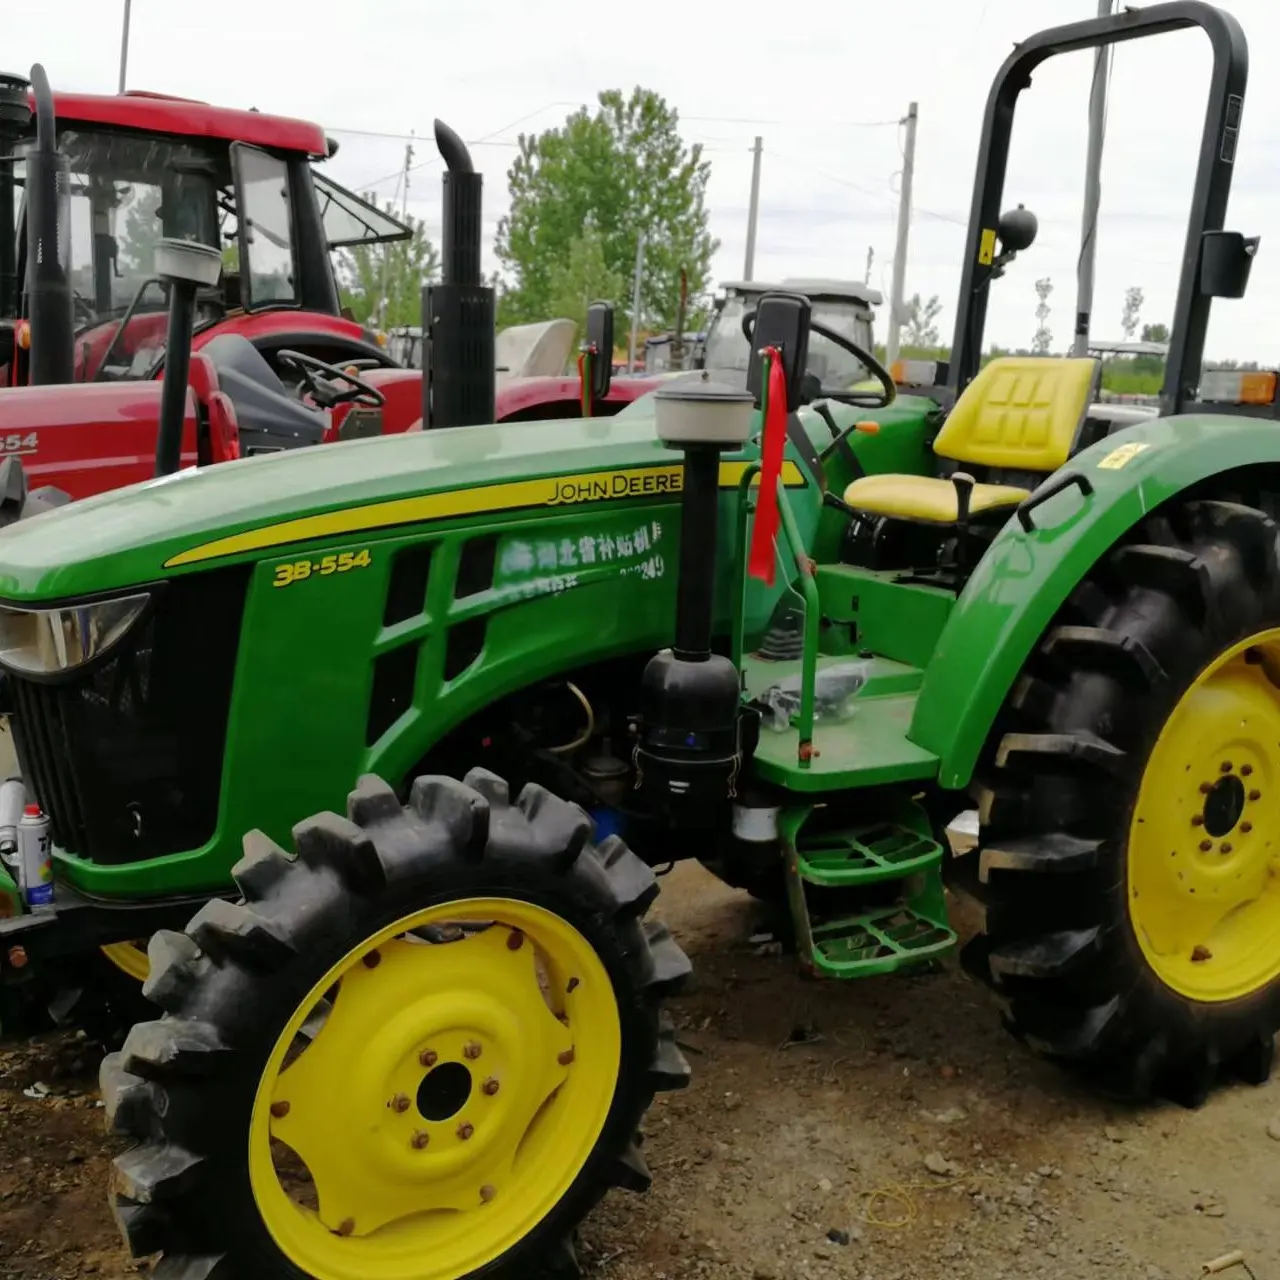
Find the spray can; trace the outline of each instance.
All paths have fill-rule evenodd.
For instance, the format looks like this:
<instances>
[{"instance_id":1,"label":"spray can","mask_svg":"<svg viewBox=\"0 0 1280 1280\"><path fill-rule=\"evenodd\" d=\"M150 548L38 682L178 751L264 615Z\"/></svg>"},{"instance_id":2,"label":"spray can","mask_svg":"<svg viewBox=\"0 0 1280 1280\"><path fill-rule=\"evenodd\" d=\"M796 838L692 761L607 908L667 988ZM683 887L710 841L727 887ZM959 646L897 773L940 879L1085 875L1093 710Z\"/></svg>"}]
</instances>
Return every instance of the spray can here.
<instances>
[{"instance_id":1,"label":"spray can","mask_svg":"<svg viewBox=\"0 0 1280 1280\"><path fill-rule=\"evenodd\" d=\"M24 900L31 911L53 910L54 906L54 889L52 867L52 839L49 819L37 804L26 804L18 826L19 864L19 880Z\"/></svg>"},{"instance_id":2,"label":"spray can","mask_svg":"<svg viewBox=\"0 0 1280 1280\"><path fill-rule=\"evenodd\" d=\"M0 785L0 862L16 879L18 872L18 825L25 803L25 789L21 778L12 777Z\"/></svg>"}]
</instances>

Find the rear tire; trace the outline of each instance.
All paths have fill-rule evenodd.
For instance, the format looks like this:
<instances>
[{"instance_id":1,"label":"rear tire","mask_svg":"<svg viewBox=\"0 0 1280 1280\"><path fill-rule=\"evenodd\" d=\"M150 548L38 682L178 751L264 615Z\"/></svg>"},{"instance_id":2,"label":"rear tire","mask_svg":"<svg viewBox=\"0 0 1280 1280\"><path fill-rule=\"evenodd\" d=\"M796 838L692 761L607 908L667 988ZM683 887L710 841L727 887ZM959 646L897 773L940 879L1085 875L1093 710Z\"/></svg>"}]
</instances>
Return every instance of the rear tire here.
<instances>
[{"instance_id":1,"label":"rear tire","mask_svg":"<svg viewBox=\"0 0 1280 1280\"><path fill-rule=\"evenodd\" d=\"M1197 1106L1225 1072L1259 1084L1269 1076L1280 1014L1280 551L1277 525L1261 511L1234 503L1201 500L1176 504L1099 564L1046 634L1015 686L987 751L987 785L980 790L980 848L959 861L956 887L968 890L983 907L983 932L965 949L965 966L1003 998L1007 1027L1037 1050L1076 1069L1107 1091L1137 1099L1158 1092Z\"/></svg>"},{"instance_id":2,"label":"rear tire","mask_svg":"<svg viewBox=\"0 0 1280 1280\"><path fill-rule=\"evenodd\" d=\"M244 898L202 908L184 932L155 935L146 993L166 1011L163 1019L134 1027L121 1053L104 1060L101 1079L110 1124L142 1143L114 1161L112 1201L118 1224L135 1257L163 1251L155 1280L355 1279L374 1272L388 1280L528 1280L541 1273L576 1275L572 1232L611 1186L643 1191L649 1182L636 1131L655 1091L684 1086L689 1073L658 1003L688 975L689 963L663 926L642 922L658 891L652 872L617 838L593 846L584 812L531 784L513 804L501 779L476 769L465 780L419 777L407 807L378 778L364 777L350 797L347 820L325 813L295 827L296 860L255 832L233 874ZM274 1191L262 1182L280 1142L301 1157L319 1200L299 1213L285 1174ZM445 1104L426 1091L439 1065L452 1089L471 1071L493 1074ZM394 1198L409 1196L413 1209L384 1226L368 1222ZM504 1214L527 1192L532 1206L523 1235ZM528 1129L511 1128L525 1090L536 1104ZM509 1168L487 1164L513 1133ZM347 1038L359 1018L375 1018L366 1035ZM525 995L521 964L541 983ZM426 963L435 978L405 984ZM422 1213L440 1197L452 1214ZM405 925L436 913L439 922Z\"/></svg>"}]
</instances>

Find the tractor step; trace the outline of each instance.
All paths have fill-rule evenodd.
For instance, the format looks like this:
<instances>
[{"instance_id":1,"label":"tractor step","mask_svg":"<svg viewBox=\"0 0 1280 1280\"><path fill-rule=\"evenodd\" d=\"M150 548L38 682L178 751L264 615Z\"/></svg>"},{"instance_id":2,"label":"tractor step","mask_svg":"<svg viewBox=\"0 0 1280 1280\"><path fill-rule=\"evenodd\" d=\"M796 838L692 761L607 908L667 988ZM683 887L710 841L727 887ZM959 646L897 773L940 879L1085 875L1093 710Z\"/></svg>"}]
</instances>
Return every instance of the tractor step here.
<instances>
[{"instance_id":1,"label":"tractor step","mask_svg":"<svg viewBox=\"0 0 1280 1280\"><path fill-rule=\"evenodd\" d=\"M901 878L939 866L943 850L937 842L905 824L894 821L883 821L845 831L832 831L808 836L801 831L797 844L797 870L802 880L815 885L827 887L850 886Z\"/></svg>"},{"instance_id":2,"label":"tractor step","mask_svg":"<svg viewBox=\"0 0 1280 1280\"><path fill-rule=\"evenodd\" d=\"M949 927L902 903L897 903L867 913L834 920L812 926L811 962L816 970L831 977L845 978L871 976L888 973L944 954L954 947L957 936Z\"/></svg>"},{"instance_id":3,"label":"tractor step","mask_svg":"<svg viewBox=\"0 0 1280 1280\"><path fill-rule=\"evenodd\" d=\"M941 879L942 847L933 837L929 819L919 805L900 796L870 821L847 827L839 825L824 829L817 810L808 804L785 809L779 818L790 911L800 963L815 974L843 979L884 974L926 962L953 949L957 936L948 924L946 901Z\"/></svg>"}]
</instances>

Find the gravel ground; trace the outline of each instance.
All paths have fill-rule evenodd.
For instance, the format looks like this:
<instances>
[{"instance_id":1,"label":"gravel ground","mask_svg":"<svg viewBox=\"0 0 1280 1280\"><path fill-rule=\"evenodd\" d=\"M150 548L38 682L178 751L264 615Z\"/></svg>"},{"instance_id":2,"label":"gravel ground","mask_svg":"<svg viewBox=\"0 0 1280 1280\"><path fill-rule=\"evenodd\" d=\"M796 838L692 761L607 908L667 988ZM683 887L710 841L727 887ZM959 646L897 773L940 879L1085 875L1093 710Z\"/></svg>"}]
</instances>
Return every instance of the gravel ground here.
<instances>
[{"instance_id":1,"label":"gravel ground","mask_svg":"<svg viewBox=\"0 0 1280 1280\"><path fill-rule=\"evenodd\" d=\"M615 1192L585 1227L583 1254L592 1276L607 1280L679 1280L700 1275L733 1280L1075 1279L1190 1280L1207 1260L1241 1249L1256 1280L1280 1280L1280 1085L1227 1088L1194 1113L1167 1104L1131 1110L1097 1100L1008 1040L988 999L950 964L937 973L843 984L802 981L788 957L753 953L754 906L692 865L671 874L659 907L695 963L695 979L673 1008L695 1076L689 1091L661 1097L650 1116L646 1153L655 1174L653 1190L643 1198ZM146 1274L119 1250L105 1197L107 1166L115 1143L104 1135L95 1090L98 1051L68 1034L0 1048L0 1280L73 1280Z\"/></svg>"}]
</instances>

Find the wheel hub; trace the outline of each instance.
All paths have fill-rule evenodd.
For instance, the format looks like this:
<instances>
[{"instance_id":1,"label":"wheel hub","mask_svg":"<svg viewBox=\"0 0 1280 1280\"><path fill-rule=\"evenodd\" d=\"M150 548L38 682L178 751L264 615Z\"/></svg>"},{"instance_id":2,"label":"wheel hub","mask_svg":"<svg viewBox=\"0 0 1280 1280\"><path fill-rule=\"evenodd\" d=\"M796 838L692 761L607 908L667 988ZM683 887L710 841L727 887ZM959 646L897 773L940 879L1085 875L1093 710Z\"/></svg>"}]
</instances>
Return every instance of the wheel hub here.
<instances>
[{"instance_id":1,"label":"wheel hub","mask_svg":"<svg viewBox=\"0 0 1280 1280\"><path fill-rule=\"evenodd\" d=\"M1161 980L1185 996L1206 1001L1233 1000L1258 989L1280 974L1280 795L1280 692L1271 677L1280 667L1280 630L1254 637L1232 648L1200 674L1173 709L1147 761L1130 829L1128 861L1129 914L1139 945Z\"/></svg>"},{"instance_id":2,"label":"wheel hub","mask_svg":"<svg viewBox=\"0 0 1280 1280\"><path fill-rule=\"evenodd\" d=\"M621 1042L611 984L595 953L567 923L525 903L488 903L489 913L448 906L449 922L469 921L469 929L423 930L432 912L370 940L322 980L286 1029L258 1092L251 1163L255 1194L272 1233L300 1266L323 1280L450 1280L471 1273L512 1245L561 1196L600 1136L616 1084ZM296 1058L296 1034L328 991L332 997L322 1024ZM311 1185L303 1196L285 1186L299 1163Z\"/></svg>"}]
</instances>

